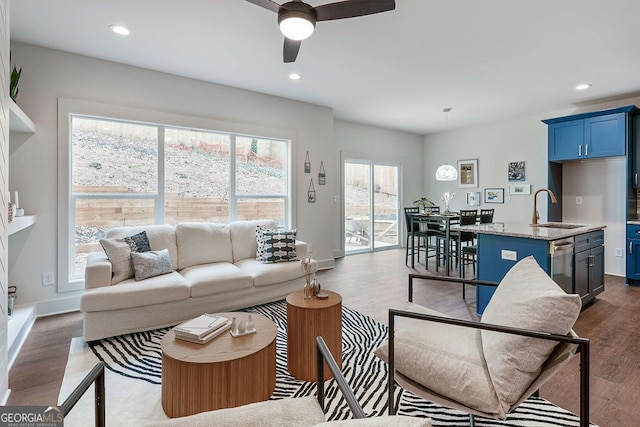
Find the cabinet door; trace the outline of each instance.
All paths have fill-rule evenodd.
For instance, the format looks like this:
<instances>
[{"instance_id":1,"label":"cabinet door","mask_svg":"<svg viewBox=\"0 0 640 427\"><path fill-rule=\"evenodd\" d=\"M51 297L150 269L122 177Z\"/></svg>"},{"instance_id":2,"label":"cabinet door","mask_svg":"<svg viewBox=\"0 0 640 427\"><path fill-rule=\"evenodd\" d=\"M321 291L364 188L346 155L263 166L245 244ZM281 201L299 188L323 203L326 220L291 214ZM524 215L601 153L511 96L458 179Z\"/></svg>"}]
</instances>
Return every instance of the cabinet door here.
<instances>
[{"instance_id":1,"label":"cabinet door","mask_svg":"<svg viewBox=\"0 0 640 427\"><path fill-rule=\"evenodd\" d=\"M586 251L575 253L574 263L575 261L574 280L574 287L575 291L582 299L583 305L590 300L589 283L589 276L591 259L589 250Z\"/></svg>"},{"instance_id":2,"label":"cabinet door","mask_svg":"<svg viewBox=\"0 0 640 427\"><path fill-rule=\"evenodd\" d=\"M640 239L627 239L626 269L626 275L627 279L636 280L640 280Z\"/></svg>"},{"instance_id":3,"label":"cabinet door","mask_svg":"<svg viewBox=\"0 0 640 427\"><path fill-rule=\"evenodd\" d=\"M552 124L548 125L548 161L554 161L576 159L582 157L583 153L582 145L584 140L584 119L576 120Z\"/></svg>"},{"instance_id":4,"label":"cabinet door","mask_svg":"<svg viewBox=\"0 0 640 427\"><path fill-rule=\"evenodd\" d=\"M590 293L593 298L598 294L604 291L604 246L600 246L591 250L591 266L589 282Z\"/></svg>"},{"instance_id":5,"label":"cabinet door","mask_svg":"<svg viewBox=\"0 0 640 427\"><path fill-rule=\"evenodd\" d=\"M632 153L630 155L633 159L633 175L631 180L634 188L640 188L640 115L634 115L633 118L633 140L631 145L632 149Z\"/></svg>"},{"instance_id":6,"label":"cabinet door","mask_svg":"<svg viewBox=\"0 0 640 427\"><path fill-rule=\"evenodd\" d=\"M626 113L617 113L584 119L584 138L583 157L591 158L600 157L623 156L626 154Z\"/></svg>"}]
</instances>

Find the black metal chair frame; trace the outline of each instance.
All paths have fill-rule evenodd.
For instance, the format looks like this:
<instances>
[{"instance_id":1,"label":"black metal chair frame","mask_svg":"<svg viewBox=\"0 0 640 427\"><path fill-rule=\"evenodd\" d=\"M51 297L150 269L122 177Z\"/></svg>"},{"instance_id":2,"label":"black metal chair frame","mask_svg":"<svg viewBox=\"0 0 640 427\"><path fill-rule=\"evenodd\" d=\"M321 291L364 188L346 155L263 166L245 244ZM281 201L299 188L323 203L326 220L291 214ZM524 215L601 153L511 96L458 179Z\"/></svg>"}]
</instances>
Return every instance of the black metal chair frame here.
<instances>
[{"instance_id":1,"label":"black metal chair frame","mask_svg":"<svg viewBox=\"0 0 640 427\"><path fill-rule=\"evenodd\" d=\"M388 322L389 328L389 336L388 361L389 369L388 398L389 414L393 415L396 411L394 396L395 380L394 345L395 323L396 317L404 317L473 328L541 339L577 345L577 351L580 355L580 415L580 427L589 427L590 347L590 342L588 338L573 337L548 333L479 322L410 312L400 310L390 309ZM409 301L413 302L413 291L415 279L490 286L498 287L498 283L486 281L425 275L421 274L409 274L409 284L408 289ZM472 421L473 415L470 415Z\"/></svg>"},{"instance_id":2,"label":"black metal chair frame","mask_svg":"<svg viewBox=\"0 0 640 427\"><path fill-rule=\"evenodd\" d=\"M105 427L105 376L104 371L105 363L101 361L96 364L92 369L66 399L59 408L64 418L69 413L95 381L94 398L95 427Z\"/></svg>"}]
</instances>

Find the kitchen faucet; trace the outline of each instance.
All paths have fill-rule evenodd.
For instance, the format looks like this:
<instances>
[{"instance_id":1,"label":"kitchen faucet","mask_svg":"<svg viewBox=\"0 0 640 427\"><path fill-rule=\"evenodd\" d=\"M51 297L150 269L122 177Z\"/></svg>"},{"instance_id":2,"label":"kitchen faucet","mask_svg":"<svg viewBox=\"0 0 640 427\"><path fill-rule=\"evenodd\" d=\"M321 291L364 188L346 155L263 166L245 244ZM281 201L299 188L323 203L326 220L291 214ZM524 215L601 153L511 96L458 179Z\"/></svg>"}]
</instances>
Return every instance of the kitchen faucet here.
<instances>
[{"instance_id":1,"label":"kitchen faucet","mask_svg":"<svg viewBox=\"0 0 640 427\"><path fill-rule=\"evenodd\" d=\"M533 213L532 220L532 224L536 224L538 223L539 215L536 205L537 197L538 193L544 191L548 193L550 197L552 203L557 203L557 200L554 194L551 190L543 188L536 191L534 195Z\"/></svg>"}]
</instances>

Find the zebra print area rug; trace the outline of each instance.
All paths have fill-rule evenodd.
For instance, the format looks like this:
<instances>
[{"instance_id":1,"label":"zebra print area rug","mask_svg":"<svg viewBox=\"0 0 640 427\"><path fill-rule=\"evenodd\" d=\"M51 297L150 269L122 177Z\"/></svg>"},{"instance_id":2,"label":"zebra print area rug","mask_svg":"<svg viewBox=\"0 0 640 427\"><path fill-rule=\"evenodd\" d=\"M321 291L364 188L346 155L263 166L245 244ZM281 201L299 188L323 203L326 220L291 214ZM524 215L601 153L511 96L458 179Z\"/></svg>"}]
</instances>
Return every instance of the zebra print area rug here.
<instances>
[{"instance_id":1,"label":"zebra print area rug","mask_svg":"<svg viewBox=\"0 0 640 427\"><path fill-rule=\"evenodd\" d=\"M387 365L373 355L373 351L387 336L387 327L347 307L343 307L343 372L347 381L355 391L356 396L369 416L384 415L387 409L386 391L387 381ZM109 370L122 376L156 385L161 384L161 356L160 341L169 328L154 331L131 334L102 340L92 345L91 349L97 358L105 362ZM315 394L315 384L296 379L288 373L286 350L286 305L285 300L248 308L241 311L260 313L270 318L277 324L278 330L276 342L277 352L276 360L277 374L276 386L272 398L299 397ZM541 398L531 398L526 401L504 421L476 417L476 426L578 426L579 422L576 416ZM467 414L440 406L420 398L398 387L396 399L400 414L433 418L433 426L469 426L469 419ZM327 418L331 420L350 418L350 412L332 379L327 385ZM157 385L158 395L161 389Z\"/></svg>"}]
</instances>

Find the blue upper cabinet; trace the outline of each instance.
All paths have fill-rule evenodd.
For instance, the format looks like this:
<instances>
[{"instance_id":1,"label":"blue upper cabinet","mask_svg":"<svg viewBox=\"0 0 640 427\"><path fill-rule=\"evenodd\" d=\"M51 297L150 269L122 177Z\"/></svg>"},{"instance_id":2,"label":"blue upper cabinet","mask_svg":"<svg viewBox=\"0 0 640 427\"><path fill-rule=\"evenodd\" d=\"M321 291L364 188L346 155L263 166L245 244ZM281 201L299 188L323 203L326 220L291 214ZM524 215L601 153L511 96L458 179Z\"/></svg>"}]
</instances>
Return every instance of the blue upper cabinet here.
<instances>
[{"instance_id":1,"label":"blue upper cabinet","mask_svg":"<svg viewBox=\"0 0 640 427\"><path fill-rule=\"evenodd\" d=\"M575 159L581 157L581 149L584 139L584 120L575 120L564 122L556 123L548 125L548 159L556 161Z\"/></svg>"},{"instance_id":2,"label":"blue upper cabinet","mask_svg":"<svg viewBox=\"0 0 640 427\"><path fill-rule=\"evenodd\" d=\"M629 114L636 111L635 105L608 110L550 119L542 121L548 125L548 161L558 161L621 156L627 155L627 143L629 135Z\"/></svg>"}]
</instances>

